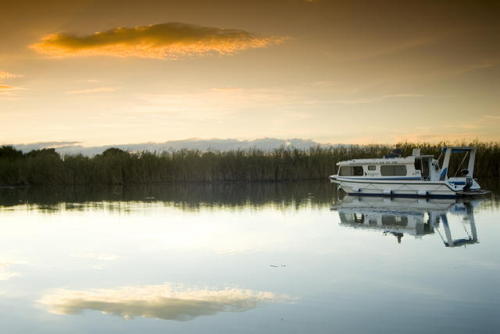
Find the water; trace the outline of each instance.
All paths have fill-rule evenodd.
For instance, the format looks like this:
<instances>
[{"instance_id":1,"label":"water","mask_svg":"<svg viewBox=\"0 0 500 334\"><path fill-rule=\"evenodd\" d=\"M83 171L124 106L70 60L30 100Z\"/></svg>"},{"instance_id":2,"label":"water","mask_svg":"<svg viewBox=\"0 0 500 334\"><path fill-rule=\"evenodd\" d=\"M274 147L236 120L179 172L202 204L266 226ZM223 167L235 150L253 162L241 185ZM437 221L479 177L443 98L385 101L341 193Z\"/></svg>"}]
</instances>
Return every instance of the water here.
<instances>
[{"instance_id":1,"label":"water","mask_svg":"<svg viewBox=\"0 0 500 334\"><path fill-rule=\"evenodd\" d=\"M500 298L500 204L498 191L485 199L466 202L344 198L340 200L330 184L305 183L277 185L188 185L103 189L0 189L0 321L6 333L364 333L494 333L499 332Z\"/></svg>"}]
</instances>

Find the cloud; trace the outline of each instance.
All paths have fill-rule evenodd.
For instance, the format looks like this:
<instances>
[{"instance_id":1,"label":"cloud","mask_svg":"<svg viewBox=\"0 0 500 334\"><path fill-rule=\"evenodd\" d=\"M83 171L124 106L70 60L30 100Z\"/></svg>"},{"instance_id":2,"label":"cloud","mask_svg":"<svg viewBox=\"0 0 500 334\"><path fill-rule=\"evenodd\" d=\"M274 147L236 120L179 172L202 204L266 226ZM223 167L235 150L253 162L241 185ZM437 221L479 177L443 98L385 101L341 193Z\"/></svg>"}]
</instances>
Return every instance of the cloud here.
<instances>
[{"instance_id":1,"label":"cloud","mask_svg":"<svg viewBox=\"0 0 500 334\"><path fill-rule=\"evenodd\" d=\"M288 93L282 90L227 88L211 88L213 89L184 92L176 92L161 94L144 94L136 95L141 104L134 108L129 108L128 111L135 114L152 114L163 115L172 119L191 122L194 121L217 121L240 117L246 111L250 110L254 113L260 110L265 113L266 108L277 108L284 105L291 105L296 102L297 96ZM290 117L290 113L286 116Z\"/></svg>"},{"instance_id":2,"label":"cloud","mask_svg":"<svg viewBox=\"0 0 500 334\"><path fill-rule=\"evenodd\" d=\"M4 263L0 263L0 281L4 281L9 280L14 277L20 276L20 274L15 272L10 271L9 268L10 264Z\"/></svg>"},{"instance_id":3,"label":"cloud","mask_svg":"<svg viewBox=\"0 0 500 334\"><path fill-rule=\"evenodd\" d=\"M277 37L260 37L243 30L215 28L181 23L166 23L145 26L127 27L120 27L105 31L83 36L61 33L47 35L39 42L30 46L35 50L40 53L55 57L103 56L124 57L133 57L163 59L175 59L183 56L202 55L214 53L228 54L247 49L265 47L282 42L285 38Z\"/></svg>"},{"instance_id":4,"label":"cloud","mask_svg":"<svg viewBox=\"0 0 500 334\"><path fill-rule=\"evenodd\" d=\"M487 114L487 115L482 116L487 119L500 120L500 115L491 115Z\"/></svg>"},{"instance_id":5,"label":"cloud","mask_svg":"<svg viewBox=\"0 0 500 334\"><path fill-rule=\"evenodd\" d=\"M113 261L119 259L119 256L113 254L99 253L95 253L89 252L91 253L85 253L75 254L74 257L78 257L79 258L95 260L102 261Z\"/></svg>"},{"instance_id":6,"label":"cloud","mask_svg":"<svg viewBox=\"0 0 500 334\"><path fill-rule=\"evenodd\" d=\"M21 77L23 76L19 74L15 74L5 71L0 71L0 80L5 79L12 79Z\"/></svg>"},{"instance_id":7,"label":"cloud","mask_svg":"<svg viewBox=\"0 0 500 334\"><path fill-rule=\"evenodd\" d=\"M26 262L20 261L3 261L1 262L0 263L0 281L4 281L12 279L11 278L20 276L20 274L16 272L12 272L9 267L14 264L22 264Z\"/></svg>"},{"instance_id":8,"label":"cloud","mask_svg":"<svg viewBox=\"0 0 500 334\"><path fill-rule=\"evenodd\" d=\"M0 84L0 98L5 99L5 98L10 99L10 98L15 99L17 99L18 93L21 91L25 90L25 88L17 86L13 86L1 83Z\"/></svg>"},{"instance_id":9,"label":"cloud","mask_svg":"<svg viewBox=\"0 0 500 334\"><path fill-rule=\"evenodd\" d=\"M232 138L222 139L195 139L175 140L162 142L133 143L96 146L83 146L81 142L75 141L45 142L41 142L25 144L12 144L17 149L26 153L32 150L47 148L55 148L57 152L64 155L69 154L82 154L90 156L100 154L107 149L114 147L129 151L136 152L148 151L151 152L172 152L187 149L205 151L220 151L256 149L260 150L269 151L283 147L292 147L300 149L307 149L321 145L313 140L293 138L289 139L269 138L270 137L251 140L241 140Z\"/></svg>"},{"instance_id":10,"label":"cloud","mask_svg":"<svg viewBox=\"0 0 500 334\"><path fill-rule=\"evenodd\" d=\"M39 302L48 308L49 312L63 315L78 314L85 310L94 310L132 320L134 317L153 318L167 320L188 321L200 316L214 315L220 312L240 312L250 310L263 303L292 300L285 296L279 296L270 292L259 292L241 289L201 290L173 288L170 284L152 286L124 287L113 289L102 289L82 291L60 289L43 296Z\"/></svg>"},{"instance_id":11,"label":"cloud","mask_svg":"<svg viewBox=\"0 0 500 334\"><path fill-rule=\"evenodd\" d=\"M2 98L2 100L7 99L11 99L15 100L16 96L15 91L18 90L23 89L20 87L16 87L9 85L0 82L0 98ZM22 77L22 75L16 74L9 72L0 70L0 80L14 79L17 78Z\"/></svg>"},{"instance_id":12,"label":"cloud","mask_svg":"<svg viewBox=\"0 0 500 334\"><path fill-rule=\"evenodd\" d=\"M0 83L0 98L3 100L9 99L16 100L18 95L17 93L22 90L25 88L23 88L9 85Z\"/></svg>"},{"instance_id":13,"label":"cloud","mask_svg":"<svg viewBox=\"0 0 500 334\"><path fill-rule=\"evenodd\" d=\"M26 153L32 150L36 150L48 148L54 148L59 149L69 147L73 147L81 143L82 142L76 141L53 141L49 142L39 142L24 144L12 144L14 145L16 149L20 150Z\"/></svg>"},{"instance_id":14,"label":"cloud","mask_svg":"<svg viewBox=\"0 0 500 334\"><path fill-rule=\"evenodd\" d=\"M1 270L3 271L0 271L0 281L10 280L10 279L14 277L18 277L19 275L19 273L17 273L5 271Z\"/></svg>"},{"instance_id":15,"label":"cloud","mask_svg":"<svg viewBox=\"0 0 500 334\"><path fill-rule=\"evenodd\" d=\"M369 98L362 98L350 100L341 100L333 101L333 103L338 104L344 104L348 105L355 104L361 104L378 103L389 99L408 98L419 98L424 96L420 94L392 94L390 95L386 95Z\"/></svg>"},{"instance_id":16,"label":"cloud","mask_svg":"<svg viewBox=\"0 0 500 334\"><path fill-rule=\"evenodd\" d=\"M67 91L66 94L74 95L83 94L103 93L106 92L113 92L117 90L117 88L115 87L95 87L97 88L83 89L79 90L75 90Z\"/></svg>"}]
</instances>

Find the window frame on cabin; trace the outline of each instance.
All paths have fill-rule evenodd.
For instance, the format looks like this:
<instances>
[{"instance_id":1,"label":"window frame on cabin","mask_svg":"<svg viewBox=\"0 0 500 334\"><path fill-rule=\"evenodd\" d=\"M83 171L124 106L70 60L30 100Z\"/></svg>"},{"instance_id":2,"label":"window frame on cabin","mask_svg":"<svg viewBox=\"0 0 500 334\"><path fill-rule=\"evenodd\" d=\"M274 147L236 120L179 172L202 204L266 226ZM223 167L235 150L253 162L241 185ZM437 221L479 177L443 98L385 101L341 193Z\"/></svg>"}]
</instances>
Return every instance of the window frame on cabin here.
<instances>
[{"instance_id":1,"label":"window frame on cabin","mask_svg":"<svg viewBox=\"0 0 500 334\"><path fill-rule=\"evenodd\" d=\"M399 165L384 165L380 166L380 172L381 176L407 176L408 172L407 166L403 164Z\"/></svg>"},{"instance_id":2,"label":"window frame on cabin","mask_svg":"<svg viewBox=\"0 0 500 334\"><path fill-rule=\"evenodd\" d=\"M363 166L359 165L354 165L356 166L340 166L339 172L339 176L364 176L364 171Z\"/></svg>"}]
</instances>

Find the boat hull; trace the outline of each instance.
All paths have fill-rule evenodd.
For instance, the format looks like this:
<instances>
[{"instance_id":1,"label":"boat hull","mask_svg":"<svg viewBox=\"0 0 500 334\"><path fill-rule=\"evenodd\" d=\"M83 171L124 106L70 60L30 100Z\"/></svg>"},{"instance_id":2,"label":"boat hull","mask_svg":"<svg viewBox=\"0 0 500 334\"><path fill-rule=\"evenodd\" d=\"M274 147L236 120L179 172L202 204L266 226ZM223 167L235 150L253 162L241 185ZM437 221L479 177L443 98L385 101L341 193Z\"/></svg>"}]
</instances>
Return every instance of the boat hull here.
<instances>
[{"instance_id":1,"label":"boat hull","mask_svg":"<svg viewBox=\"0 0 500 334\"><path fill-rule=\"evenodd\" d=\"M444 181L403 180L376 180L350 179L331 176L330 179L332 183L337 183L343 191L351 195L374 196L415 197L438 197L449 198L469 196L482 195L487 193L478 189L472 189L466 192Z\"/></svg>"}]
</instances>

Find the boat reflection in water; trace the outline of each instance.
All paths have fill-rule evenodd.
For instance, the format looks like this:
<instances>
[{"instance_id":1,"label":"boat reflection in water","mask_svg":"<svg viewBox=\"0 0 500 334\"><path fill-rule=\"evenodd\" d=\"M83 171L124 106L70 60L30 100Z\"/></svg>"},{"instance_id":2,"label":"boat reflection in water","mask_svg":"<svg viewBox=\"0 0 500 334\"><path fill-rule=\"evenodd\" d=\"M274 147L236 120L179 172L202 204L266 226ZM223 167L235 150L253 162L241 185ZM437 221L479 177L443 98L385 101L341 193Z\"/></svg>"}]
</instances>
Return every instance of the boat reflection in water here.
<instances>
[{"instance_id":1,"label":"boat reflection in water","mask_svg":"<svg viewBox=\"0 0 500 334\"><path fill-rule=\"evenodd\" d=\"M346 196L342 201L333 206L332 210L337 210L340 218L340 225L349 227L376 230L381 231L385 234L391 234L395 236L399 243L405 234L419 238L429 234L438 234L446 247L455 247L478 243L477 233L473 210L480 200L468 201L457 201L453 199L437 199L397 198L373 197ZM448 218L448 214L460 216L465 231L460 232L466 237L454 239Z\"/></svg>"}]
</instances>

